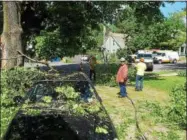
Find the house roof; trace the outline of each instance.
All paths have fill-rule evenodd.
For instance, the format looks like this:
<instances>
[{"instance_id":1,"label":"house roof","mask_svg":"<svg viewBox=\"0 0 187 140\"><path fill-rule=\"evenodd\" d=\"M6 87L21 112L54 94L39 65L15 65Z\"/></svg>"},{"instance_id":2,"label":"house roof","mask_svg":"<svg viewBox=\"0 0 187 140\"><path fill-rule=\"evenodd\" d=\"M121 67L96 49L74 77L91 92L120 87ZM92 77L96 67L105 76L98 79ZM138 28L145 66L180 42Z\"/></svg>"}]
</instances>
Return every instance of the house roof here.
<instances>
[{"instance_id":1,"label":"house roof","mask_svg":"<svg viewBox=\"0 0 187 140\"><path fill-rule=\"evenodd\" d=\"M110 36L122 38L124 39L125 35L120 33L114 33L110 32L109 35Z\"/></svg>"},{"instance_id":2,"label":"house roof","mask_svg":"<svg viewBox=\"0 0 187 140\"><path fill-rule=\"evenodd\" d=\"M121 48L125 48L125 34L120 33L116 33L110 32L105 36L105 41L104 45L110 37L112 38L117 45Z\"/></svg>"}]
</instances>

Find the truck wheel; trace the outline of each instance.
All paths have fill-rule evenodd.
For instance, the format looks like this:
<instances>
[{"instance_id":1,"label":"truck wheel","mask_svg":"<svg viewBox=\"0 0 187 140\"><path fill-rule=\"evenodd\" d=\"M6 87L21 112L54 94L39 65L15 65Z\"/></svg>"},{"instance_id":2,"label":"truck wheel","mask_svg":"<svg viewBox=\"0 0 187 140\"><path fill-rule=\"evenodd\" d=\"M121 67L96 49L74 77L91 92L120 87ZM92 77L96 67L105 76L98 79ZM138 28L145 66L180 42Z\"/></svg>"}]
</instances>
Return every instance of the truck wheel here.
<instances>
[{"instance_id":1,"label":"truck wheel","mask_svg":"<svg viewBox=\"0 0 187 140\"><path fill-rule=\"evenodd\" d=\"M158 63L161 64L162 64L162 60L159 60Z\"/></svg>"},{"instance_id":2,"label":"truck wheel","mask_svg":"<svg viewBox=\"0 0 187 140\"><path fill-rule=\"evenodd\" d=\"M153 71L153 67L149 67L148 70L149 71Z\"/></svg>"},{"instance_id":3,"label":"truck wheel","mask_svg":"<svg viewBox=\"0 0 187 140\"><path fill-rule=\"evenodd\" d=\"M176 58L175 60L174 58L173 63L176 64L177 62Z\"/></svg>"}]
</instances>

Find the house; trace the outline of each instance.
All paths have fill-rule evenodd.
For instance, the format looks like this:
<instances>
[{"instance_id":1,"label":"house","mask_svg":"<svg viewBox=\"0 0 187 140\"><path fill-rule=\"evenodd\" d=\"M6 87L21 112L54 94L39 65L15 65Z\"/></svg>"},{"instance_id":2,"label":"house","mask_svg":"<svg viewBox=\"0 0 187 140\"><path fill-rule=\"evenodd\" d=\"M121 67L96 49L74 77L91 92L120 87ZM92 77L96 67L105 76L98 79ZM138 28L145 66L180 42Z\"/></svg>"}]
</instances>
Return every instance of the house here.
<instances>
[{"instance_id":1,"label":"house","mask_svg":"<svg viewBox=\"0 0 187 140\"><path fill-rule=\"evenodd\" d=\"M103 49L105 53L116 53L118 49L127 48L127 46L125 44L125 35L120 33L115 33L109 32L105 37L105 41L103 45L102 44L102 49Z\"/></svg>"},{"instance_id":2,"label":"house","mask_svg":"<svg viewBox=\"0 0 187 140\"><path fill-rule=\"evenodd\" d=\"M187 49L186 51L187 47L185 42L181 47L180 46L178 52L180 56L182 56L187 55Z\"/></svg>"}]
</instances>

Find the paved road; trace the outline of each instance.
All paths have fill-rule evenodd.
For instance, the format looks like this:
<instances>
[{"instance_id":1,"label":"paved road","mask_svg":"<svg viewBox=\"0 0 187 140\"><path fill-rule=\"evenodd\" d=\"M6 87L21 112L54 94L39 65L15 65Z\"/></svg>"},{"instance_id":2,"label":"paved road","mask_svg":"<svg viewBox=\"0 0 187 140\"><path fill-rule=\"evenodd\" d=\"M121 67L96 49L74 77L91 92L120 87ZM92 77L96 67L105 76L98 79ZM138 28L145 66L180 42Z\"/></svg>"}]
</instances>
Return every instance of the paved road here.
<instances>
[{"instance_id":1,"label":"paved road","mask_svg":"<svg viewBox=\"0 0 187 140\"><path fill-rule=\"evenodd\" d=\"M154 64L154 70L152 71L156 71L155 72L157 71L170 70L185 70L186 68L186 63L184 62L179 62L181 63L173 64Z\"/></svg>"},{"instance_id":2,"label":"paved road","mask_svg":"<svg viewBox=\"0 0 187 140\"><path fill-rule=\"evenodd\" d=\"M53 62L51 63L50 64L50 65L55 67L58 70L65 71L62 73L66 74L69 74L76 71L79 71L79 63L71 64L69 64L61 62ZM173 64L154 64L154 68L153 72L156 72L166 70L186 70L186 64L184 61L183 63ZM89 67L87 63L84 63L83 66L85 71L84 72L88 73L89 69ZM34 64L32 63L31 65L27 63L26 62L25 67L34 67L38 64ZM44 65L40 64L39 65L41 69L41 70L45 70L48 68Z\"/></svg>"}]
</instances>

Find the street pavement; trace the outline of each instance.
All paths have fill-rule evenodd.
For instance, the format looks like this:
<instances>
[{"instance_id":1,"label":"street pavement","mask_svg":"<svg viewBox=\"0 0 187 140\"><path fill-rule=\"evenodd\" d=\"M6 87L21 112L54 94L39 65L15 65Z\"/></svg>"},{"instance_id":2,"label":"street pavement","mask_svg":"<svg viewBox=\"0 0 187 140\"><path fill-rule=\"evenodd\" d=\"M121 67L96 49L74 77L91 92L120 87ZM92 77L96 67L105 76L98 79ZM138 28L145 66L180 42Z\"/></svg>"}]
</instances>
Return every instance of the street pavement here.
<instances>
[{"instance_id":1,"label":"street pavement","mask_svg":"<svg viewBox=\"0 0 187 140\"><path fill-rule=\"evenodd\" d=\"M69 74L73 72L79 71L80 62L76 63L71 63L71 64L60 62L50 62L49 65L54 67L56 69L64 72L64 74ZM163 71L170 70L186 70L186 63L184 62L179 62L181 63L173 64L154 64L154 68L153 72ZM36 67L37 65L39 66L41 70L45 70L49 69L44 65L42 64L30 63L25 63L25 67ZM88 73L89 69L89 66L87 62L84 62L83 64L83 68L85 73Z\"/></svg>"},{"instance_id":2,"label":"street pavement","mask_svg":"<svg viewBox=\"0 0 187 140\"><path fill-rule=\"evenodd\" d=\"M186 70L186 62L180 62L176 64L154 64L154 70L152 71L156 72L166 70Z\"/></svg>"}]
</instances>

